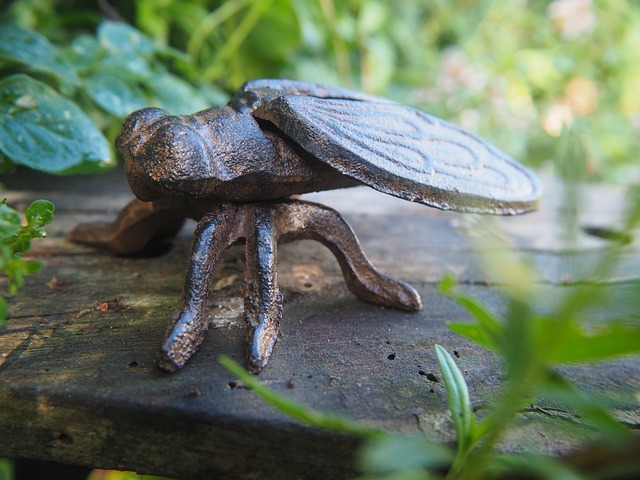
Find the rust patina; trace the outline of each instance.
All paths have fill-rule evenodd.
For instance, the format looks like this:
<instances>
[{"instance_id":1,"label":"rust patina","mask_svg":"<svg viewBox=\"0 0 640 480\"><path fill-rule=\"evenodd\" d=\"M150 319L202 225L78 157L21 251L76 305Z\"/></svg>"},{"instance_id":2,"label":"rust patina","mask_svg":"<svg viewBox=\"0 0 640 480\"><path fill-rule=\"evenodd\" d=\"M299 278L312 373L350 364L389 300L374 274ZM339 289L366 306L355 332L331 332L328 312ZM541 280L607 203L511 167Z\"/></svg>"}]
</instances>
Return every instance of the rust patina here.
<instances>
[{"instance_id":1,"label":"rust patina","mask_svg":"<svg viewBox=\"0 0 640 480\"><path fill-rule=\"evenodd\" d=\"M434 207L465 212L508 215L524 213L535 208L541 192L534 174L495 147L455 125L390 100L340 88L285 80L257 80L246 83L227 105L184 116L174 116L159 108L148 108L132 113L127 119L117 139L117 147L125 159L127 176L131 189L138 198L125 207L113 224L78 225L70 234L71 241L107 248L122 255L142 250L152 239L175 235L186 217L198 220L193 237L184 289L172 318L158 360L159 366L172 372L183 367L197 349L207 330L207 298L215 269L225 249L245 242L246 264L244 287L248 369L257 373L266 365L278 335L283 299L277 284L277 243L309 238L322 242L335 254L350 290L362 300L413 312L421 307L420 297L410 285L381 273L367 260L352 229L336 211L322 205L290 198L298 194L365 184L381 192Z\"/></svg>"}]
</instances>

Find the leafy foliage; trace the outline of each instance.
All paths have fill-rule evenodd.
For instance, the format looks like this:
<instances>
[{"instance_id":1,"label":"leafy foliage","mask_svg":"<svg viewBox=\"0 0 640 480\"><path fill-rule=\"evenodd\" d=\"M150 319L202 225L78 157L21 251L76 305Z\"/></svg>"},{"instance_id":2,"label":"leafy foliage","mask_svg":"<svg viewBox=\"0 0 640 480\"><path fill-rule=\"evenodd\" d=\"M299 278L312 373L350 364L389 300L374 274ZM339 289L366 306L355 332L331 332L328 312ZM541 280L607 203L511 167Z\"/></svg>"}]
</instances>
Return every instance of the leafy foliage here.
<instances>
[{"instance_id":1,"label":"leafy foliage","mask_svg":"<svg viewBox=\"0 0 640 480\"><path fill-rule=\"evenodd\" d=\"M0 149L4 155L26 166L52 173L75 173L90 170L110 157L110 148L102 134L80 108L45 84L23 74L15 74L0 81L0 101L2 105L2 112L0 116Z\"/></svg>"},{"instance_id":2,"label":"leafy foliage","mask_svg":"<svg viewBox=\"0 0 640 480\"><path fill-rule=\"evenodd\" d=\"M540 165L563 154L560 136L565 128L579 128L589 141L585 146L589 177L626 181L635 170L635 154L640 146L640 105L636 91L640 76L636 53L639 44L640 4L634 1L559 0L544 2L505 2L498 0L432 2L365 0L336 1L332 0L140 0L136 2L113 0L100 8L83 0L23 0L12 3L3 16L5 31L0 49L0 75L23 72L46 82L84 109L111 141L124 114L143 105L163 106L178 113L220 103L246 79L281 77L347 86L389 96L475 130L527 164Z\"/></svg>"},{"instance_id":3,"label":"leafy foliage","mask_svg":"<svg viewBox=\"0 0 640 480\"><path fill-rule=\"evenodd\" d=\"M0 202L0 272L8 275L8 294L14 294L24 283L24 276L37 272L40 267L39 262L20 258L30 247L32 238L43 238L46 234L43 227L53 221L54 207L51 202L44 200L36 200L28 207L25 213L26 224L22 226L21 217L17 212L6 205L4 201ZM0 295L0 324L5 321L7 310L7 304L5 299Z\"/></svg>"},{"instance_id":4,"label":"leafy foliage","mask_svg":"<svg viewBox=\"0 0 640 480\"><path fill-rule=\"evenodd\" d=\"M95 35L77 35L65 49L58 48L38 33L9 23L0 24L0 153L3 157L2 168L6 170L16 163L51 173L63 174L101 171L115 164L111 142L123 118L134 110L151 105L163 107L175 113L188 113L208 106L222 95L213 88L196 88L164 67L168 59L184 60L182 54L169 48L159 46L134 28L122 22L105 21L99 24ZM111 138L107 139L101 129Z\"/></svg>"},{"instance_id":5,"label":"leafy foliage","mask_svg":"<svg viewBox=\"0 0 640 480\"><path fill-rule=\"evenodd\" d=\"M586 478L568 462L531 454L505 455L497 448L523 412L538 398L560 405L576 414L587 430L580 429L581 436L606 445L625 445L632 437L630 430L609 411L603 392L586 392L568 380L558 367L588 362L596 369L595 363L640 353L640 317L628 312L637 312L640 287L638 280L615 282L615 267L624 260L640 222L640 195L637 187L630 189L622 224L610 246L599 251L598 261L583 268L585 278L569 288L556 288L553 302L545 301L548 293L535 279L535 272L512 248L500 241L504 236L487 220L473 226L482 252L483 271L500 287L507 306L499 316L477 300L464 293L451 276L445 276L439 284L440 292L464 307L471 317L471 322L449 324L452 330L495 352L501 361L505 373L498 395L491 399L482 399L488 411L480 421L473 411L464 378L450 355L440 346L435 346L457 440L455 452L424 437L401 437L380 433L371 439L360 453L359 464L367 479L390 480L441 478L453 479L510 477L516 473L535 478ZM248 385L278 408L305 423L322 415L308 412L301 406L282 408L289 400L280 399L245 373ZM581 205L579 190L570 183L565 190L563 222L571 232ZM312 422L315 426L329 428L336 423L356 434L363 428L346 422ZM637 472L637 464L615 464L621 472ZM581 150L575 148L566 161L574 163ZM572 238L569 231L566 236L570 252ZM607 478L593 472L591 478ZM231 372L239 375L237 365Z\"/></svg>"}]
</instances>

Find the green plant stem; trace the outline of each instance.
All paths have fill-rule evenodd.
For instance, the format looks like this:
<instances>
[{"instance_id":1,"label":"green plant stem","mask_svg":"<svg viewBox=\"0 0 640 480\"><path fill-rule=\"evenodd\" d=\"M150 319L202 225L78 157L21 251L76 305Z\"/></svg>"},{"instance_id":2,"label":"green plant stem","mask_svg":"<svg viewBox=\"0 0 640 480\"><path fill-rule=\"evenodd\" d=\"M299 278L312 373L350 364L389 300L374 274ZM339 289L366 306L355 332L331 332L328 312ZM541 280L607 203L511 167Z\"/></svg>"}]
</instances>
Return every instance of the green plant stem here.
<instances>
[{"instance_id":1,"label":"green plant stem","mask_svg":"<svg viewBox=\"0 0 640 480\"><path fill-rule=\"evenodd\" d=\"M231 373L248 386L265 401L284 413L301 422L308 425L345 433L358 435L370 439L376 439L382 437L384 434L378 430L373 428L363 426L340 417L319 412L310 409L276 393L262 384L259 380L231 359L223 355L218 358L219 363Z\"/></svg>"},{"instance_id":2,"label":"green plant stem","mask_svg":"<svg viewBox=\"0 0 640 480\"><path fill-rule=\"evenodd\" d=\"M271 5L273 0L256 0L238 25L222 47L221 47L212 64L209 68L205 69L202 75L205 81L213 81L224 71L227 60L235 54L260 19Z\"/></svg>"},{"instance_id":3,"label":"green plant stem","mask_svg":"<svg viewBox=\"0 0 640 480\"><path fill-rule=\"evenodd\" d=\"M247 5L248 0L235 0L237 1L226 2L208 15L198 24L193 33L189 39L186 49L188 54L194 62L199 63L201 50L202 46L212 32L224 22L230 18Z\"/></svg>"},{"instance_id":4,"label":"green plant stem","mask_svg":"<svg viewBox=\"0 0 640 480\"><path fill-rule=\"evenodd\" d=\"M335 6L332 0L320 0L320 4L326 23L327 28L330 34L333 47L336 58L338 73L343 84L347 85L351 83L352 77L352 72L348 49L342 37L336 27L337 23L337 18Z\"/></svg>"},{"instance_id":5,"label":"green plant stem","mask_svg":"<svg viewBox=\"0 0 640 480\"><path fill-rule=\"evenodd\" d=\"M476 443L470 448L468 454L461 458L459 463L455 462L447 478L456 478L461 480L477 478L478 472L482 470L505 431L526 403L524 399L528 397L529 390L523 381L529 378L524 378L517 381L512 381L502 397L500 402L495 406L493 414L480 424Z\"/></svg>"}]
</instances>

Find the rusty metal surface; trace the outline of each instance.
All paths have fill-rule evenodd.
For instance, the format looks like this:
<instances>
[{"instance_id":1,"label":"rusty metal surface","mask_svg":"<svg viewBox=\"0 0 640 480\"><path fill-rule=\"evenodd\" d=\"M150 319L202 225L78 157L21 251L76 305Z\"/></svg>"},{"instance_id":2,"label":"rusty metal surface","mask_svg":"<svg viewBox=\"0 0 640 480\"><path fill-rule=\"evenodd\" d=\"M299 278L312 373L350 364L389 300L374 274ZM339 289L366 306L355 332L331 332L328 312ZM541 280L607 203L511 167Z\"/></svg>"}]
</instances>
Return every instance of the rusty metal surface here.
<instances>
[{"instance_id":1,"label":"rusty metal surface","mask_svg":"<svg viewBox=\"0 0 640 480\"><path fill-rule=\"evenodd\" d=\"M221 203L199 221L193 236L185 282L179 306L173 315L158 360L158 365L169 371L175 371L183 367L197 350L208 329L207 300L214 277L215 268L228 248L239 243L245 243L246 270L243 288L247 334L247 367L254 372L259 372L267 363L278 336L280 320L282 316L282 296L277 283L277 244L300 239L315 239L330 249L338 261L349 289L362 300L379 305L411 311L421 309L420 297L411 286L381 273L367 260L352 229L336 211L318 204L297 200L243 204ZM128 250L121 245L138 245L138 228L131 228L132 219L154 231L160 230L165 220L173 222L170 216L164 218L156 213L166 211L152 206L154 202L141 202L134 199L113 224L94 228L90 225L83 225L71 232L70 236L75 242L110 247L119 247L120 253ZM175 212L179 209L173 205L167 212Z\"/></svg>"},{"instance_id":2,"label":"rusty metal surface","mask_svg":"<svg viewBox=\"0 0 640 480\"><path fill-rule=\"evenodd\" d=\"M115 143L124 157L129 185L139 199L129 204L112 225L82 225L71 232L69 238L76 242L108 248L118 253L134 253L155 238L175 234L185 216L199 221L193 240L186 279L178 310L174 314L157 364L172 372L184 366L203 340L207 327L204 313L215 267L226 249L239 242L246 242L246 270L244 288L248 367L255 373L265 367L278 336L278 327L282 312L282 296L277 285L277 242L311 238L324 243L337 257L349 289L364 301L415 312L421 305L419 296L411 286L381 274L368 262L353 232L336 211L319 205L286 199L292 195L365 184L387 194L442 209L495 214L518 214L534 209L541 192L534 174L493 146L458 127L421 112L378 97L338 88L285 80L258 80L245 84L228 105L185 116L173 116L158 108L144 109L129 115Z\"/></svg>"},{"instance_id":3,"label":"rusty metal surface","mask_svg":"<svg viewBox=\"0 0 640 480\"><path fill-rule=\"evenodd\" d=\"M495 147L457 126L389 100L339 88L282 80L260 80L247 83L227 105L184 116L174 116L158 108L144 109L129 115L116 142L125 159L131 188L142 201L163 197L212 198L231 201L256 201L354 185L362 183L388 194L443 209L503 214L521 213L534 208L541 193L535 175Z\"/></svg>"}]
</instances>

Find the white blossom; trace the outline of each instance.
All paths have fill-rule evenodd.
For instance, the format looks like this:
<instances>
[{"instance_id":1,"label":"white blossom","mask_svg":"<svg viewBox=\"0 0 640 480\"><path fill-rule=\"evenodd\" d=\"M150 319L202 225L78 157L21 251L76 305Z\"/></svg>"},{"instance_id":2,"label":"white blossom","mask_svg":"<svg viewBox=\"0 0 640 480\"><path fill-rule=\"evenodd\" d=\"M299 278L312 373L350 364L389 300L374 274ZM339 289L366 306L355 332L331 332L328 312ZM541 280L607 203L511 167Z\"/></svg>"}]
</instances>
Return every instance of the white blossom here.
<instances>
[{"instance_id":1,"label":"white blossom","mask_svg":"<svg viewBox=\"0 0 640 480\"><path fill-rule=\"evenodd\" d=\"M488 76L484 71L472 64L462 50L455 48L448 48L443 52L441 62L441 74L438 80L438 85L443 92L448 93L454 93L461 88L467 88L474 92L482 91L486 86L488 82Z\"/></svg>"},{"instance_id":2,"label":"white blossom","mask_svg":"<svg viewBox=\"0 0 640 480\"><path fill-rule=\"evenodd\" d=\"M575 39L594 30L597 23L597 17L593 7L593 0L556 0L548 6L547 13L555 28L565 40L571 40Z\"/></svg>"},{"instance_id":3,"label":"white blossom","mask_svg":"<svg viewBox=\"0 0 640 480\"><path fill-rule=\"evenodd\" d=\"M542 126L546 133L554 137L558 137L561 135L563 128L570 127L573 123L574 117L570 105L565 101L558 101L550 107L550 108L542 118Z\"/></svg>"}]
</instances>

